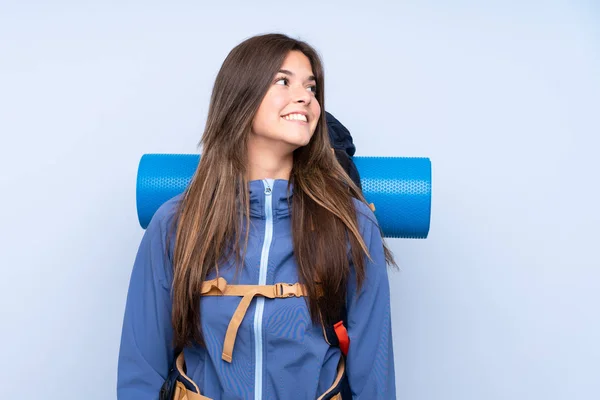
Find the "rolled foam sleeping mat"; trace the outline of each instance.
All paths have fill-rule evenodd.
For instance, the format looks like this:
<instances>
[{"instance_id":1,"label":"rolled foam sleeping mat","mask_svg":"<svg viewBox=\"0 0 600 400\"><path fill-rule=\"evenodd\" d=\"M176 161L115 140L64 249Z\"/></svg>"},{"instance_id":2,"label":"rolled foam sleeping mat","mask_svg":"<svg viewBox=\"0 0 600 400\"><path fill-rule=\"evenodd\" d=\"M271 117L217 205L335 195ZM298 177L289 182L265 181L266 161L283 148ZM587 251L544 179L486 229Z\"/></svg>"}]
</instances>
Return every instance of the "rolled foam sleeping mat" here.
<instances>
[{"instance_id":1,"label":"rolled foam sleeping mat","mask_svg":"<svg viewBox=\"0 0 600 400\"><path fill-rule=\"evenodd\" d=\"M364 196L369 203L373 203L376 217L385 237L422 239L427 237L430 225L431 203L431 163L429 158L411 157L368 157L354 156L353 159L359 172ZM155 212L163 203L185 190L197 168L200 158L199 154L146 154L141 157L138 169L136 192L138 219L142 229L146 228Z\"/></svg>"}]
</instances>

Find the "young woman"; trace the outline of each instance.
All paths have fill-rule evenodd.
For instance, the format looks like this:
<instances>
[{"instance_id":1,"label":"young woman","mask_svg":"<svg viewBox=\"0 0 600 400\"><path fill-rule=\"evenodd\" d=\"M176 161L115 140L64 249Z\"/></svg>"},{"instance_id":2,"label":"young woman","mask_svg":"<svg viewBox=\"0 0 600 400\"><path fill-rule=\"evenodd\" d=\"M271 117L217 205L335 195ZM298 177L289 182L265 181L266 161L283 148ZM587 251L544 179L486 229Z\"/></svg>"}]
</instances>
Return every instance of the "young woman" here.
<instances>
[{"instance_id":1,"label":"young woman","mask_svg":"<svg viewBox=\"0 0 600 400\"><path fill-rule=\"evenodd\" d=\"M324 105L324 80L322 64L316 51L308 44L277 33L251 37L234 48L226 58L216 78L203 138L201 160L187 190L160 206L146 230L133 267L124 318L118 368L118 396L119 400L154 399L174 397L192 399L396 399L387 266L395 261L384 243L377 221L358 188L337 161L327 135ZM356 101L361 98L357 88Z\"/></svg>"}]
</instances>

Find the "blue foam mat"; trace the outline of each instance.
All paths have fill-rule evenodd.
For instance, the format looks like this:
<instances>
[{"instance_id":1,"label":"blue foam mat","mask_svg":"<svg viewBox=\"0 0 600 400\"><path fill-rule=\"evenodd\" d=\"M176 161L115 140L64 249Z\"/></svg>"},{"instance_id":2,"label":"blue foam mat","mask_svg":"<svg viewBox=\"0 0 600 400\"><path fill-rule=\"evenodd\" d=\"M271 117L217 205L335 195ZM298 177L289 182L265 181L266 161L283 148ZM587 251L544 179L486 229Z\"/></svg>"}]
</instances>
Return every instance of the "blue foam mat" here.
<instances>
[{"instance_id":1,"label":"blue foam mat","mask_svg":"<svg viewBox=\"0 0 600 400\"><path fill-rule=\"evenodd\" d=\"M421 239L427 237L430 225L431 203L431 163L428 158L398 157L363 157L355 156L353 159L359 171L364 194L367 201L375 205L375 214L386 237L395 238L410 238ZM141 157L138 169L136 196L138 219L141 226L145 229L158 208L169 199L183 192L189 183L197 167L200 157L196 154L146 154Z\"/></svg>"}]
</instances>

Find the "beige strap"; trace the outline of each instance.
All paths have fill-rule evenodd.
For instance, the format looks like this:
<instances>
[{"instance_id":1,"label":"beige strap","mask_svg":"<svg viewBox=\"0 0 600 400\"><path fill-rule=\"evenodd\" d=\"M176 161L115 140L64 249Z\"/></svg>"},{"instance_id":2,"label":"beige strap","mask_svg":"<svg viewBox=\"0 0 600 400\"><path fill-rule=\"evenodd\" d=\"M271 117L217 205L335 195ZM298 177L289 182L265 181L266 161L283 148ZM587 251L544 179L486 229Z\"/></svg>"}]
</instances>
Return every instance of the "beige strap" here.
<instances>
[{"instance_id":1,"label":"beige strap","mask_svg":"<svg viewBox=\"0 0 600 400\"><path fill-rule=\"evenodd\" d=\"M321 400L327 395L331 393L334 389L340 382L343 377L345 370L345 360L344 356L341 356L338 364L336 377L333 383L327 391L320 396L319 396L317 400ZM333 397L332 396L332 400L339 400L343 399L339 393Z\"/></svg>"},{"instance_id":2,"label":"beige strap","mask_svg":"<svg viewBox=\"0 0 600 400\"><path fill-rule=\"evenodd\" d=\"M232 354L238 330L250 304L255 296L261 296L269 298L277 298L300 297L307 295L306 288L301 284L278 283L273 285L228 285L225 279L221 277L220 278L203 282L201 290L201 295L206 296L241 296L242 298L230 322L226 334L222 354L222 359L230 363L232 362Z\"/></svg>"},{"instance_id":3,"label":"beige strap","mask_svg":"<svg viewBox=\"0 0 600 400\"><path fill-rule=\"evenodd\" d=\"M185 386L182 382L178 381L177 380L173 400L213 400L209 398L198 393L195 393L187 390Z\"/></svg>"},{"instance_id":4,"label":"beige strap","mask_svg":"<svg viewBox=\"0 0 600 400\"><path fill-rule=\"evenodd\" d=\"M177 381L173 399L176 400L212 400L209 398L201 395L200 390L195 382L190 378L189 378L185 372L184 363L184 354L182 351L178 356L176 360L176 367L179 373L193 385L196 391L196 393L187 390L185 386L181 381Z\"/></svg>"},{"instance_id":5,"label":"beige strap","mask_svg":"<svg viewBox=\"0 0 600 400\"><path fill-rule=\"evenodd\" d=\"M180 373L193 384L197 392L195 393L188 391L183 383L177 380L173 400L213 400L205 396L201 395L197 385L185 374L183 366L184 364L184 357L183 352L177 357L176 366ZM333 383L327 391L320 396L319 396L317 400L321 400L335 389L339 384L344 375L345 369L345 360L342 355L338 364L336 377ZM335 400L342 400L341 394L339 393L330 399Z\"/></svg>"}]
</instances>

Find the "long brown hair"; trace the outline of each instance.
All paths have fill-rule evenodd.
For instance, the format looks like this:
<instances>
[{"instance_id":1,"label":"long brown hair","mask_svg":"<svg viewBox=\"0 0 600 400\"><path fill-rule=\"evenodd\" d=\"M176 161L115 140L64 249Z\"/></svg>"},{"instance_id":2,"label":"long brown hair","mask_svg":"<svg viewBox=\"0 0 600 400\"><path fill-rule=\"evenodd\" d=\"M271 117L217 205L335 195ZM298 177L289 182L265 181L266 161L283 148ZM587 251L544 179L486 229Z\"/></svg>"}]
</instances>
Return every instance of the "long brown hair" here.
<instances>
[{"instance_id":1,"label":"long brown hair","mask_svg":"<svg viewBox=\"0 0 600 400\"><path fill-rule=\"evenodd\" d=\"M316 98L324 111L324 75L319 54L308 44L281 34L267 34L252 37L237 45L224 60L213 87L205 129L200 144L203 148L200 162L179 206L175 218L177 225L173 263L174 267L172 320L175 347L182 348L193 342L203 344L200 307L200 288L209 273L234 257L238 269L247 247L249 229L242 230L241 220L249 227L249 203L247 169L247 142L254 117L277 72L290 51L299 50L309 59L316 79ZM346 288L350 271L350 261L347 250L349 240L351 259L355 268L359 289L364 279L365 257L369 253L359 231L355 206L352 197L365 201L362 194L336 160L328 138L325 115L322 111L313 136L307 145L296 150L289 182L293 185L292 227L294 252L300 281L306 285L308 304L313 322L330 324L337 318L346 298ZM386 261L395 265L391 252L384 246Z\"/></svg>"}]
</instances>

